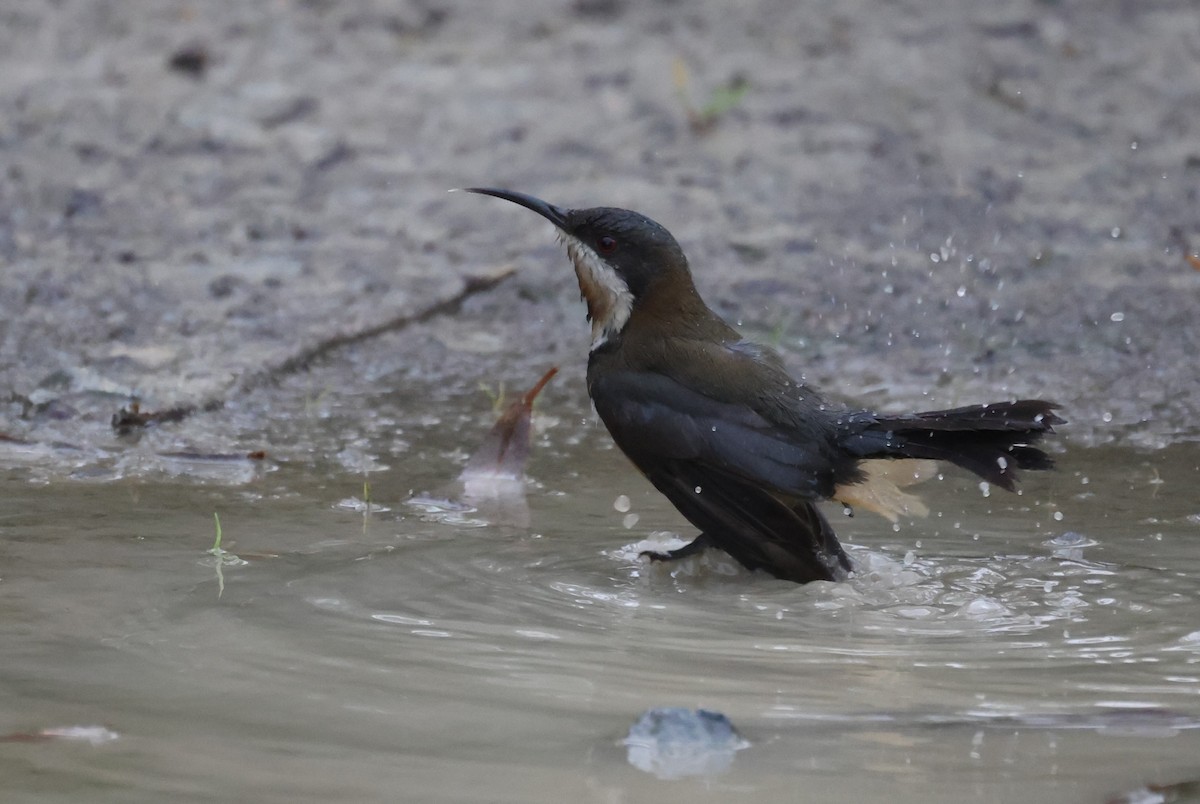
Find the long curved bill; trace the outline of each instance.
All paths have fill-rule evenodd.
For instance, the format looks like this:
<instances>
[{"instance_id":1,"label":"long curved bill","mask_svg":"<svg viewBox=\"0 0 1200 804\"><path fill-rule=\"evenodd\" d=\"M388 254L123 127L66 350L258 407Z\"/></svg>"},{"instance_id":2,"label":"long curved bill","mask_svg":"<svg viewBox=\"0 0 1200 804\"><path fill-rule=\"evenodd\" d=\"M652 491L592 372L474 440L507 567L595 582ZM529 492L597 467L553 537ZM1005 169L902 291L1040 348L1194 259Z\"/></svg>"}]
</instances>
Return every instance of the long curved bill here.
<instances>
[{"instance_id":1,"label":"long curved bill","mask_svg":"<svg viewBox=\"0 0 1200 804\"><path fill-rule=\"evenodd\" d=\"M463 188L463 191L473 193L491 196L512 202L538 213L560 229L565 229L568 210L558 207L540 199L523 193L501 189L487 188Z\"/></svg>"}]
</instances>

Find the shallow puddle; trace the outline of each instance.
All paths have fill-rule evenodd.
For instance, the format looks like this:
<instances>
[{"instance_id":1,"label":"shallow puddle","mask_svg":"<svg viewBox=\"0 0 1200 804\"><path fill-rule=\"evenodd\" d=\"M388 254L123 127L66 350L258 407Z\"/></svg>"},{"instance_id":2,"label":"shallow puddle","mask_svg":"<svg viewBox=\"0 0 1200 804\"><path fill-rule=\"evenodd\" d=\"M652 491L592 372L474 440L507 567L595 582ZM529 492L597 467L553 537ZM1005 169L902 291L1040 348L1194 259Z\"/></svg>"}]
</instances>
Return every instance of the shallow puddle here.
<instances>
[{"instance_id":1,"label":"shallow puddle","mask_svg":"<svg viewBox=\"0 0 1200 804\"><path fill-rule=\"evenodd\" d=\"M703 801L1106 801L1128 789L1200 778L1200 450L1185 444L1152 453L1069 446L1055 473L1026 476L1024 495L989 494L957 472L922 487L933 514L899 528L865 514L848 520L829 512L861 571L849 583L800 586L738 571L712 556L672 570L640 563L636 543L686 529L677 515L638 478L596 425L555 419L537 436L523 513L430 503L462 464L461 449L438 446L431 433L483 433L485 422L449 407L440 416L402 423L403 437L390 435L388 418L354 445L338 443L336 413L316 417L303 443L328 464L285 453L259 466L210 464L191 473L182 457L125 476L47 480L21 465L0 473L1 732L11 736L0 749L6 799L50 801L646 801L678 796ZM629 765L622 739L642 711L661 706L701 707L727 715L747 742L725 773L665 781ZM23 739L41 730L94 725L109 728L117 740ZM220 513L225 561L213 556L214 513ZM353 511L364 498L389 510Z\"/></svg>"}]
</instances>

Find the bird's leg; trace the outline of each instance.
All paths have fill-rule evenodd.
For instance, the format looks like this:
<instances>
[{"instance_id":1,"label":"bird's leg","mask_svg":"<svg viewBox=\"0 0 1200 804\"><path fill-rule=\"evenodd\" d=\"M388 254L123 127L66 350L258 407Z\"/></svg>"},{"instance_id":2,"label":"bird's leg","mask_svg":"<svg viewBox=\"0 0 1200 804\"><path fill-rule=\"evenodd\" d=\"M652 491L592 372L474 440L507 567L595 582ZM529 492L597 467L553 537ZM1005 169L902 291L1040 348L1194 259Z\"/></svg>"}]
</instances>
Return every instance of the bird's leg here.
<instances>
[{"instance_id":1,"label":"bird's leg","mask_svg":"<svg viewBox=\"0 0 1200 804\"><path fill-rule=\"evenodd\" d=\"M650 551L643 551L639 555L647 558L654 562L674 561L698 554L713 545L709 538L704 534L700 534L694 540L680 548L666 552Z\"/></svg>"}]
</instances>

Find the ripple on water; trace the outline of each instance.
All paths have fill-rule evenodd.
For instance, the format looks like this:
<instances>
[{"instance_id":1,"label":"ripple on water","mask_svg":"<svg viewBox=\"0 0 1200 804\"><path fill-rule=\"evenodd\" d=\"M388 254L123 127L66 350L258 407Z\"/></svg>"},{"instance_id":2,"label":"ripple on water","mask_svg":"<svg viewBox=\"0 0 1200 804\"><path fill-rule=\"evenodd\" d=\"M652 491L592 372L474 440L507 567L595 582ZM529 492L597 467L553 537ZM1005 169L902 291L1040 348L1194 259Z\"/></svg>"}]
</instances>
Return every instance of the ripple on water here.
<instances>
[{"instance_id":1,"label":"ripple on water","mask_svg":"<svg viewBox=\"0 0 1200 804\"><path fill-rule=\"evenodd\" d=\"M450 526L444 538L425 540L414 536L369 559L343 561L290 583L314 608L343 622L336 629L369 640L396 639L406 665L489 677L489 684L535 684L542 693L575 694L603 684L673 688L682 667L703 667L706 683L724 687L736 682L786 698L794 694L818 705L836 694L812 679L834 674L848 687L861 686L863 707L886 703L897 673L916 676L905 695L937 705L934 688L961 702L1036 686L1075 692L1086 697L1154 705L1194 691L1200 636L1183 625L1198 601L1153 571L1117 567L1076 554L1063 557L1058 548L1087 549L1086 540L1054 539L1042 553L962 558L893 553L851 545L847 548L859 569L848 582L799 586L742 570L716 551L676 564L650 564L637 556L645 549L673 549L683 544L670 533L605 551L602 539L567 536L544 538L524 531L501 535L494 529Z\"/></svg>"}]
</instances>

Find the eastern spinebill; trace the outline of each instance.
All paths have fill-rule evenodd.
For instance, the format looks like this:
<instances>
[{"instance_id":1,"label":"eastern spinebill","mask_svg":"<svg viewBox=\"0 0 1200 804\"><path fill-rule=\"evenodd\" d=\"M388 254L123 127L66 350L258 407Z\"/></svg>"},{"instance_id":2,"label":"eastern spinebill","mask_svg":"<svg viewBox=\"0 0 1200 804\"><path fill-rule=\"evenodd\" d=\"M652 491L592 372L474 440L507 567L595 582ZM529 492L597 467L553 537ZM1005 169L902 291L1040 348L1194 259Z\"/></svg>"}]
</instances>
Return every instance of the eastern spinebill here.
<instances>
[{"instance_id":1,"label":"eastern spinebill","mask_svg":"<svg viewBox=\"0 0 1200 804\"><path fill-rule=\"evenodd\" d=\"M472 187L471 192L502 198L540 214L555 226L573 264L593 334L586 377L589 396L616 444L645 476L701 533L689 544L672 552L650 554L660 560L680 558L714 545L747 567L800 583L844 579L853 567L817 503L826 499L873 510L894 520L901 513L922 513L925 508L884 469L882 459L914 459L902 474L911 478L911 465L940 460L958 465L993 485L1013 491L1018 469L1047 470L1054 462L1034 444L1064 421L1052 412L1059 406L1043 400L1017 400L901 415L887 415L829 402L816 390L790 376L777 353L747 340L705 305L695 287L686 258L675 238L660 224L636 212L617 208L564 209L520 192Z\"/></svg>"}]
</instances>

